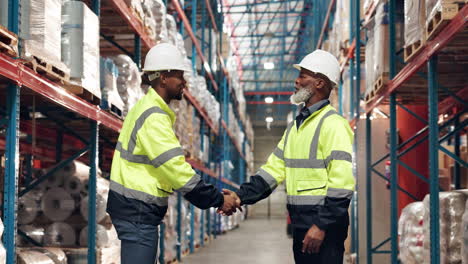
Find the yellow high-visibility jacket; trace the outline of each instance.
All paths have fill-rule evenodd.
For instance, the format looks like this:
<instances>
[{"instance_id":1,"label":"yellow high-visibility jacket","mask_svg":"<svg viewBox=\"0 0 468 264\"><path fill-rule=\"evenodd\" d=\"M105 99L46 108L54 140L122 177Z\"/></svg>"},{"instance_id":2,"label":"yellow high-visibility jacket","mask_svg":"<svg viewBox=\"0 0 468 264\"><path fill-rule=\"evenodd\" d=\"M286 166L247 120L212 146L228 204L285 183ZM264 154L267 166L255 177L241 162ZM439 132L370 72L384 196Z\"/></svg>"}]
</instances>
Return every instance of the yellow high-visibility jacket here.
<instances>
[{"instance_id":1,"label":"yellow high-visibility jacket","mask_svg":"<svg viewBox=\"0 0 468 264\"><path fill-rule=\"evenodd\" d=\"M175 191L182 193L184 197L196 206L205 209L211 207L220 207L224 202L223 196L214 186L205 184L201 178L185 160L184 153L173 130L173 126L175 122L175 114L152 87L148 92L129 112L124 122L123 127L119 136L112 163L110 189L107 207L107 212L113 217L130 221L156 225L160 223L167 210L169 195Z\"/></svg>"},{"instance_id":2,"label":"yellow high-visibility jacket","mask_svg":"<svg viewBox=\"0 0 468 264\"><path fill-rule=\"evenodd\" d=\"M315 224L324 231L334 224L345 225L349 224L348 208L354 192L355 181L352 169L352 153L353 133L347 121L337 113L333 107L328 104L313 113L297 128L296 121L289 124L281 140L266 162L255 175L251 177L250 182L243 184L237 193L244 204L251 204L267 197L280 184L285 180L287 191L287 205L292 224L299 228L309 228Z\"/></svg>"}]
</instances>

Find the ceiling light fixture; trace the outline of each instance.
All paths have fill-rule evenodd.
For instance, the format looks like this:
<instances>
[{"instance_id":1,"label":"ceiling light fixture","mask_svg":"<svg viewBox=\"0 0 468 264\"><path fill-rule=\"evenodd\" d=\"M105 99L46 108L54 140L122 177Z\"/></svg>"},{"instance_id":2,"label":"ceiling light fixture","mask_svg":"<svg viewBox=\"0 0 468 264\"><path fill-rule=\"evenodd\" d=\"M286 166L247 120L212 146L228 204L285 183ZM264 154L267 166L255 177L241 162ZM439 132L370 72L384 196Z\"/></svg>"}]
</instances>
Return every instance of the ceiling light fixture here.
<instances>
[{"instance_id":1,"label":"ceiling light fixture","mask_svg":"<svg viewBox=\"0 0 468 264\"><path fill-rule=\"evenodd\" d=\"M274 98L270 96L269 96L264 99L265 101L265 103L270 104L272 104L274 102Z\"/></svg>"},{"instance_id":2,"label":"ceiling light fixture","mask_svg":"<svg viewBox=\"0 0 468 264\"><path fill-rule=\"evenodd\" d=\"M274 69L274 65L275 66L273 62L265 62L264 65L264 69L269 70Z\"/></svg>"}]
</instances>

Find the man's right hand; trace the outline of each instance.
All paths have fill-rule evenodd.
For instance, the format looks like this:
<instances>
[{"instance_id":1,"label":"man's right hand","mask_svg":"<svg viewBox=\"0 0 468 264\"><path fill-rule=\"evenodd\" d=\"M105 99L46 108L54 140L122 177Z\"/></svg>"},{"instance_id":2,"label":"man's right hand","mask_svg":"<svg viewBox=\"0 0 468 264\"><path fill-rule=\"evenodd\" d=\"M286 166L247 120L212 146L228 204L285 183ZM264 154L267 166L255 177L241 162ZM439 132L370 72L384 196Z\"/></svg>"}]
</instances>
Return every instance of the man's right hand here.
<instances>
[{"instance_id":1,"label":"man's right hand","mask_svg":"<svg viewBox=\"0 0 468 264\"><path fill-rule=\"evenodd\" d=\"M241 201L237 194L236 193L226 189L223 189L224 201L224 203L222 207L218 208L217 212L222 215L229 216L236 212L238 208L241 212L242 210L241 205Z\"/></svg>"}]
</instances>

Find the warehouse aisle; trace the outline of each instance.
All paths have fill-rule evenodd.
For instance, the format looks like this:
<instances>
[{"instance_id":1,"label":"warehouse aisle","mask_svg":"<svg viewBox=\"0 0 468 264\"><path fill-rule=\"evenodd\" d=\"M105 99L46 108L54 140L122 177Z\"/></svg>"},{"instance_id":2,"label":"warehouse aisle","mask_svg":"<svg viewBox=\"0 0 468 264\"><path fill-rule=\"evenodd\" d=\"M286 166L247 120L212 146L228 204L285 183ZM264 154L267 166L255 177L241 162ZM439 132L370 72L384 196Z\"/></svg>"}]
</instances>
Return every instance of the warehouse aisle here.
<instances>
[{"instance_id":1,"label":"warehouse aisle","mask_svg":"<svg viewBox=\"0 0 468 264\"><path fill-rule=\"evenodd\" d=\"M192 264L216 264L220 263L225 264L253 263L260 264L286 264L293 263L292 246L292 240L287 237L286 232L286 219L282 218L276 218L269 220L265 218L251 218L241 224L239 228L215 239L209 245L198 252L183 258L183 263Z\"/></svg>"}]
</instances>

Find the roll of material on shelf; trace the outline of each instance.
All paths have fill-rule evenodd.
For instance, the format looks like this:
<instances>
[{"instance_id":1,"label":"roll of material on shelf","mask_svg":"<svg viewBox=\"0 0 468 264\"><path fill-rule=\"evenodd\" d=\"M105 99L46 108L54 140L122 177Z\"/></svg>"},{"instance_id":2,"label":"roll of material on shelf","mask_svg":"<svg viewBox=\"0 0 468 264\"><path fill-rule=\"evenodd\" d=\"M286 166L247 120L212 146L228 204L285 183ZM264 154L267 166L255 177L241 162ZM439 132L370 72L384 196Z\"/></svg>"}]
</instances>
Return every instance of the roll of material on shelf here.
<instances>
[{"instance_id":1,"label":"roll of material on shelf","mask_svg":"<svg viewBox=\"0 0 468 264\"><path fill-rule=\"evenodd\" d=\"M48 246L72 246L76 244L76 234L74 229L68 224L61 222L56 222L47 227L45 231L44 244Z\"/></svg>"},{"instance_id":2,"label":"roll of material on shelf","mask_svg":"<svg viewBox=\"0 0 468 264\"><path fill-rule=\"evenodd\" d=\"M100 194L96 194L96 218L97 222L100 222L105 218L106 214L107 198ZM81 214L86 221L88 221L88 209L89 207L88 196L87 196L82 199L80 209Z\"/></svg>"},{"instance_id":3,"label":"roll of material on shelf","mask_svg":"<svg viewBox=\"0 0 468 264\"><path fill-rule=\"evenodd\" d=\"M62 188L50 188L44 196L42 200L41 206L42 210L46 217L53 221L62 221L68 218L72 213L75 208L75 202L71 195Z\"/></svg>"},{"instance_id":4,"label":"roll of material on shelf","mask_svg":"<svg viewBox=\"0 0 468 264\"><path fill-rule=\"evenodd\" d=\"M54 262L51 258L44 254L37 251L31 250L20 250L17 254L17 256L18 264L54 264Z\"/></svg>"},{"instance_id":5,"label":"roll of material on shelf","mask_svg":"<svg viewBox=\"0 0 468 264\"><path fill-rule=\"evenodd\" d=\"M26 194L18 199L18 215L17 220L20 225L28 224L34 221L40 210L39 199L38 199L31 195Z\"/></svg>"},{"instance_id":6,"label":"roll of material on shelf","mask_svg":"<svg viewBox=\"0 0 468 264\"><path fill-rule=\"evenodd\" d=\"M107 247L114 246L118 240L117 234L115 230L116 229L112 227L112 228L108 230L103 226L98 224L96 227L96 246L99 247ZM87 247L88 243L88 227L86 226L81 230L80 235L80 246Z\"/></svg>"},{"instance_id":7,"label":"roll of material on shelf","mask_svg":"<svg viewBox=\"0 0 468 264\"><path fill-rule=\"evenodd\" d=\"M64 177L64 189L71 194L77 194L81 192L85 188L85 184L89 177L90 167L83 163L78 161L73 161L62 169Z\"/></svg>"},{"instance_id":8,"label":"roll of material on shelf","mask_svg":"<svg viewBox=\"0 0 468 264\"><path fill-rule=\"evenodd\" d=\"M17 227L19 228L19 229L36 242L42 244L44 240L44 237L45 231L43 227L38 227L31 225L25 225ZM30 243L25 239L20 236L18 237L21 238L18 243L20 245L29 245Z\"/></svg>"},{"instance_id":9,"label":"roll of material on shelf","mask_svg":"<svg viewBox=\"0 0 468 264\"><path fill-rule=\"evenodd\" d=\"M6 262L6 250L3 245L3 244L0 243L0 264L5 264Z\"/></svg>"}]
</instances>

